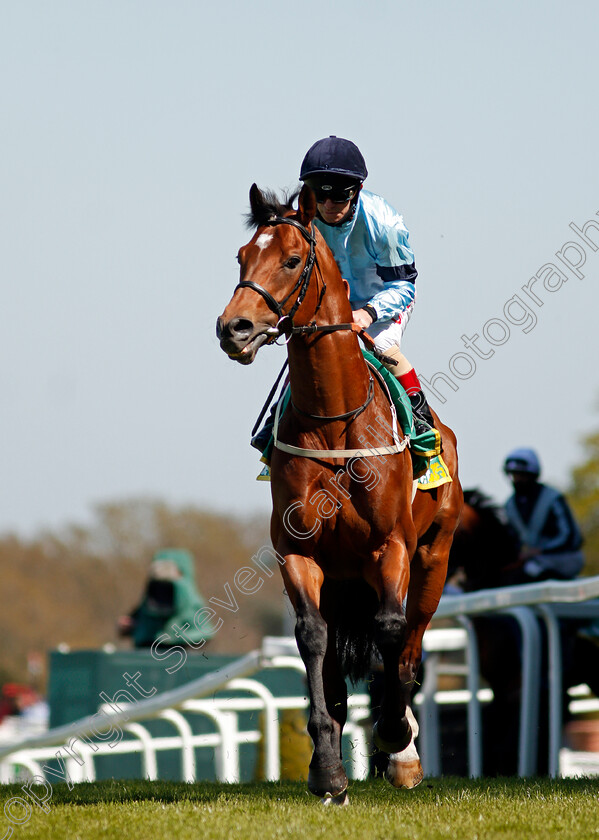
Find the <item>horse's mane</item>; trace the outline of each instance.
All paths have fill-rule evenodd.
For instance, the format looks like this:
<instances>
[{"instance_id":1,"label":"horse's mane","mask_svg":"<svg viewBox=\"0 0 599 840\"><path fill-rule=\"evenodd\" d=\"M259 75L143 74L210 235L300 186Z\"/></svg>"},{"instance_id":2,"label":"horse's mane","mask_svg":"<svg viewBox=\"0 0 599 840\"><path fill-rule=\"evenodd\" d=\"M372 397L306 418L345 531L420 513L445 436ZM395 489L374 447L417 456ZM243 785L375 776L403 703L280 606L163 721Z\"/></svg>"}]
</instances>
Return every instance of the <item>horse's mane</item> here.
<instances>
[{"instance_id":1,"label":"horse's mane","mask_svg":"<svg viewBox=\"0 0 599 840\"><path fill-rule=\"evenodd\" d=\"M293 204L299 194L299 190L295 190L291 192L285 191L279 199L275 191L265 189L262 193L262 201L258 207L253 207L245 216L246 227L251 229L256 228L264 224L274 216L285 216L294 211Z\"/></svg>"}]
</instances>

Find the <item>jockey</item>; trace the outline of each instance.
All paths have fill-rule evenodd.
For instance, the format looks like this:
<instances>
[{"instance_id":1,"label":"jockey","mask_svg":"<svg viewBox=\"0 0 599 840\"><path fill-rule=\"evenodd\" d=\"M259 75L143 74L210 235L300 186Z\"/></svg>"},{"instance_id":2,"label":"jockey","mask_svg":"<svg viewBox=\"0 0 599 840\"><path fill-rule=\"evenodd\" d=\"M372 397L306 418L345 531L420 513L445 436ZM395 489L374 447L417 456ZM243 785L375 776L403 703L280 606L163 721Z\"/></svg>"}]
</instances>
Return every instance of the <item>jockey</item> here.
<instances>
[{"instance_id":1,"label":"jockey","mask_svg":"<svg viewBox=\"0 0 599 840\"><path fill-rule=\"evenodd\" d=\"M519 448L508 454L504 464L504 471L511 479L515 492L507 501L505 509L509 522L517 532L522 542L520 557L525 583L551 579L569 580L576 577L584 565L584 556L581 550L582 538L569 506L563 495L553 488L539 482L541 469L538 457L533 449Z\"/></svg>"},{"instance_id":2,"label":"jockey","mask_svg":"<svg viewBox=\"0 0 599 840\"><path fill-rule=\"evenodd\" d=\"M401 338L413 310L416 294L415 282L417 275L413 252L409 244L409 233L400 214L381 197L361 188L368 174L363 156L354 142L331 135L314 143L305 156L301 166L300 179L315 191L317 203L316 226L331 250L343 277L348 281L354 322L368 332L374 340L376 348L397 363L388 367L406 391L413 408L415 430L417 434L435 427L432 415L415 370L400 350ZM252 438L252 446L263 451L270 437L272 416L262 430Z\"/></svg>"}]
</instances>

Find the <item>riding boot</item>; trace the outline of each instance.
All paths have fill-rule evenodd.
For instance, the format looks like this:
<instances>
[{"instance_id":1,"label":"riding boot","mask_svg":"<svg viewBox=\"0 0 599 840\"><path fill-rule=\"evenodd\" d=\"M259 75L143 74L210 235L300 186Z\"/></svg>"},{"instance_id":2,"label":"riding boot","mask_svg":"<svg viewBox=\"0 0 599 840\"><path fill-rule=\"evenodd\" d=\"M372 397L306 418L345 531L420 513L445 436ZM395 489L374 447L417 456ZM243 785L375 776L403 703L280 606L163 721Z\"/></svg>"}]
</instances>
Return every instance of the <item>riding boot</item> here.
<instances>
[{"instance_id":1,"label":"riding boot","mask_svg":"<svg viewBox=\"0 0 599 840\"><path fill-rule=\"evenodd\" d=\"M274 422L277 405L276 401L271 408L270 414L266 420L263 426L251 439L250 445L262 453L264 453L272 437L273 433Z\"/></svg>"},{"instance_id":2,"label":"riding boot","mask_svg":"<svg viewBox=\"0 0 599 840\"><path fill-rule=\"evenodd\" d=\"M429 406L425 396L422 390L409 395L413 413L415 430L416 434L421 434L435 428L435 423Z\"/></svg>"}]
</instances>

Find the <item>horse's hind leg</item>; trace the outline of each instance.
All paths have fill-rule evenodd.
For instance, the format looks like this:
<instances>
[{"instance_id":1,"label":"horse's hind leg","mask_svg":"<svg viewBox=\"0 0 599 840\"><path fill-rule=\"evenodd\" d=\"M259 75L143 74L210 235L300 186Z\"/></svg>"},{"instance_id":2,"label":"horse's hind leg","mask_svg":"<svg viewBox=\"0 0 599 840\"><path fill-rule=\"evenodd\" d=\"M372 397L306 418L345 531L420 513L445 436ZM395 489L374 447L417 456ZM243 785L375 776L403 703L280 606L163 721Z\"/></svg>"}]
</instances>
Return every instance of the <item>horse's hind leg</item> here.
<instances>
[{"instance_id":1,"label":"horse's hind leg","mask_svg":"<svg viewBox=\"0 0 599 840\"><path fill-rule=\"evenodd\" d=\"M412 560L410 582L408 591L406 641L400 659L400 678L408 704L416 679L421 660L423 635L437 608L442 592L446 576L447 560L453 532L438 530L430 544L420 546ZM423 772L414 742L418 732L418 726L408 705L408 716L411 724L412 737L407 747L391 755L386 775L393 786L411 788L417 785L423 778Z\"/></svg>"},{"instance_id":2,"label":"horse's hind leg","mask_svg":"<svg viewBox=\"0 0 599 840\"><path fill-rule=\"evenodd\" d=\"M376 746L384 752L391 754L405 750L412 738L412 731L407 715L404 689L400 681L400 656L405 643L406 621L403 605L408 583L409 571L409 558L406 546L398 541L389 544L377 564L370 569L369 581L379 596L379 608L374 618L374 640L383 661L384 685L379 717L374 729L374 739Z\"/></svg>"},{"instance_id":3,"label":"horse's hind leg","mask_svg":"<svg viewBox=\"0 0 599 840\"><path fill-rule=\"evenodd\" d=\"M385 776L394 787L411 789L419 784L422 780L424 775L419 756L415 744L415 739L418 735L419 728L410 706L408 704L406 712L411 729L411 739L407 746L402 751L390 754Z\"/></svg>"}]
</instances>

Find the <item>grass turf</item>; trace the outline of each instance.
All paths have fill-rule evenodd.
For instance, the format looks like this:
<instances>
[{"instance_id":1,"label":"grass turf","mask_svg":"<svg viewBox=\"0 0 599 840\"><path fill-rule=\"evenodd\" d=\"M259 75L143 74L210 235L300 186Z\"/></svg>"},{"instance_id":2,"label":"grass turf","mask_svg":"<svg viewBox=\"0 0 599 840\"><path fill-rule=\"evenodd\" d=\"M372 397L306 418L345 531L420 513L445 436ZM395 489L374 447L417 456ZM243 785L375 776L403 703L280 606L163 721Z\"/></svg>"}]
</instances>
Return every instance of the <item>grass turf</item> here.
<instances>
[{"instance_id":1,"label":"grass turf","mask_svg":"<svg viewBox=\"0 0 599 840\"><path fill-rule=\"evenodd\" d=\"M0 838L19 838L85 840L190 840L296 838L311 840L315 838L358 838L426 840L486 840L491 837L506 840L553 837L563 840L599 840L599 780L497 779L465 779L445 778L429 780L413 791L397 791L381 780L350 783L350 806L323 808L319 800L308 793L304 783L261 783L230 785L207 782L192 784L122 780L77 784L70 792L65 784L54 784L48 814L35 805L28 812L21 801L15 800L7 807L13 823L2 813ZM0 786L0 812L12 797L24 797L20 785Z\"/></svg>"}]
</instances>

